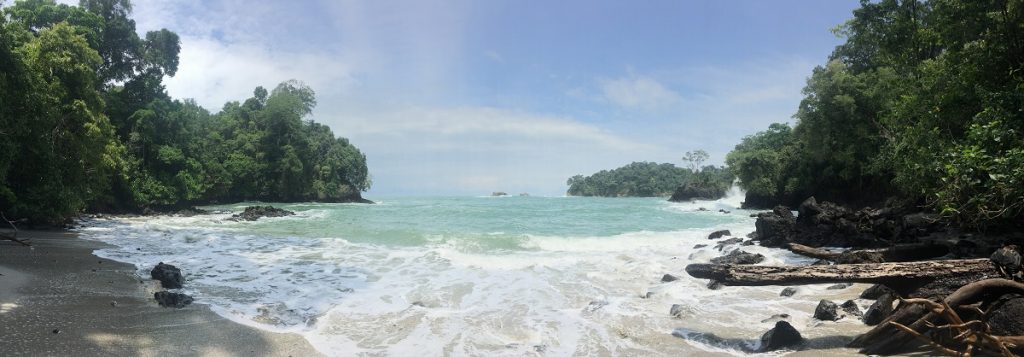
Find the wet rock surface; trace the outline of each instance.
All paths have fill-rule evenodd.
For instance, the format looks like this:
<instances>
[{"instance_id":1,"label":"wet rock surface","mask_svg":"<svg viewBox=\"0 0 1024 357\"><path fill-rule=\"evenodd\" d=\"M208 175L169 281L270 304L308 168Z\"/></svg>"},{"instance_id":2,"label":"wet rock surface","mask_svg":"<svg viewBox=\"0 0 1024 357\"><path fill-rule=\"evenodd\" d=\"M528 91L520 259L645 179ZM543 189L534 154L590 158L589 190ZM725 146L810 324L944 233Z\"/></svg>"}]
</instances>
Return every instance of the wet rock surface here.
<instances>
[{"instance_id":1,"label":"wet rock surface","mask_svg":"<svg viewBox=\"0 0 1024 357\"><path fill-rule=\"evenodd\" d=\"M294 215L294 212L269 206L250 206L245 208L245 209L242 213L233 215L229 220L238 221L255 221L261 218L268 217L282 217Z\"/></svg>"},{"instance_id":2,"label":"wet rock surface","mask_svg":"<svg viewBox=\"0 0 1024 357\"><path fill-rule=\"evenodd\" d=\"M789 323L785 321L777 321L774 327L761 336L761 351L772 351L795 346L800 344L803 340L801 334Z\"/></svg>"},{"instance_id":3,"label":"wet rock surface","mask_svg":"<svg viewBox=\"0 0 1024 357\"><path fill-rule=\"evenodd\" d=\"M160 306L167 307L182 308L192 303L194 299L190 296L182 293L177 293L165 291L162 291L154 293L154 298Z\"/></svg>"},{"instance_id":4,"label":"wet rock surface","mask_svg":"<svg viewBox=\"0 0 1024 357\"><path fill-rule=\"evenodd\" d=\"M180 269L172 265L161 262L151 270L151 276L152 278L161 282L161 286L168 289L178 289L183 287L184 279Z\"/></svg>"}]
</instances>

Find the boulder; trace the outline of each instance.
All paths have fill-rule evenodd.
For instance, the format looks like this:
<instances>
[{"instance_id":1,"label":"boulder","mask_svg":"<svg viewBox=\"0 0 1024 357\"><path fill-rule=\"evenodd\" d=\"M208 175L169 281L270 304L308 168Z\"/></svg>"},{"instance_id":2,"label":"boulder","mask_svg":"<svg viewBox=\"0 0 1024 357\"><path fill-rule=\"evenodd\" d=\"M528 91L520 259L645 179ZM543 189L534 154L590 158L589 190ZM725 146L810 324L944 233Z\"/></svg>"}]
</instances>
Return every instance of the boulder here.
<instances>
[{"instance_id":1,"label":"boulder","mask_svg":"<svg viewBox=\"0 0 1024 357\"><path fill-rule=\"evenodd\" d=\"M664 274L662 278L661 277L661 282L670 282L674 281L679 280L679 278L670 274Z\"/></svg>"},{"instance_id":2,"label":"boulder","mask_svg":"<svg viewBox=\"0 0 1024 357\"><path fill-rule=\"evenodd\" d=\"M719 264L743 265L756 264L761 262L766 258L761 254L755 254L742 251L737 249L724 256L712 258L710 263Z\"/></svg>"},{"instance_id":3,"label":"boulder","mask_svg":"<svg viewBox=\"0 0 1024 357\"><path fill-rule=\"evenodd\" d=\"M777 206L773 211L760 213L755 222L756 236L763 246L770 247L781 247L786 243L795 223L795 219L789 209L783 206Z\"/></svg>"},{"instance_id":4,"label":"boulder","mask_svg":"<svg viewBox=\"0 0 1024 357\"><path fill-rule=\"evenodd\" d=\"M820 320L825 321L837 321L840 317L838 311L838 306L834 302L827 300L822 299L819 303L814 312L813 317Z\"/></svg>"},{"instance_id":5,"label":"boulder","mask_svg":"<svg viewBox=\"0 0 1024 357\"><path fill-rule=\"evenodd\" d=\"M854 300L848 300L839 306L843 311L852 316L859 318L863 315L859 307Z\"/></svg>"},{"instance_id":6,"label":"boulder","mask_svg":"<svg viewBox=\"0 0 1024 357\"><path fill-rule=\"evenodd\" d=\"M695 245L694 245L693 249L698 249L703 248L709 246L706 244L697 244Z\"/></svg>"},{"instance_id":7,"label":"boulder","mask_svg":"<svg viewBox=\"0 0 1024 357\"><path fill-rule=\"evenodd\" d=\"M715 246L715 247L718 251L722 251L726 246L734 244L739 244L743 243L743 239L741 238L730 238L728 239L722 240L718 242Z\"/></svg>"},{"instance_id":8,"label":"boulder","mask_svg":"<svg viewBox=\"0 0 1024 357\"><path fill-rule=\"evenodd\" d=\"M242 213L233 215L229 220L238 221L254 221L264 217L281 217L294 215L294 212L269 206L250 206L245 208L245 209Z\"/></svg>"},{"instance_id":9,"label":"boulder","mask_svg":"<svg viewBox=\"0 0 1024 357\"><path fill-rule=\"evenodd\" d=\"M838 283L840 284L835 284L830 286L825 289L829 290L840 290L845 289L853 285L852 283Z\"/></svg>"},{"instance_id":10,"label":"boulder","mask_svg":"<svg viewBox=\"0 0 1024 357\"><path fill-rule=\"evenodd\" d=\"M721 238L725 236L730 236L731 232L728 230L720 230L712 233L708 236L708 239L716 239Z\"/></svg>"},{"instance_id":11,"label":"boulder","mask_svg":"<svg viewBox=\"0 0 1024 357\"><path fill-rule=\"evenodd\" d=\"M790 297L796 294L797 290L795 287L786 287L780 292L780 296L783 297Z\"/></svg>"},{"instance_id":12,"label":"boulder","mask_svg":"<svg viewBox=\"0 0 1024 357\"><path fill-rule=\"evenodd\" d=\"M179 268L172 265L161 262L151 270L151 276L152 278L161 282L161 286L168 289L178 289L183 287L184 279Z\"/></svg>"},{"instance_id":13,"label":"boulder","mask_svg":"<svg viewBox=\"0 0 1024 357\"><path fill-rule=\"evenodd\" d=\"M1017 295L1005 296L990 307L989 318L987 322L991 329L992 335L1009 336L1017 336L1024 335L1024 304L1024 297Z\"/></svg>"},{"instance_id":14,"label":"boulder","mask_svg":"<svg viewBox=\"0 0 1024 357\"><path fill-rule=\"evenodd\" d=\"M761 351L772 351L784 348L796 346L801 343L803 339L799 332L790 324L785 321L777 321L774 327L761 336Z\"/></svg>"},{"instance_id":15,"label":"boulder","mask_svg":"<svg viewBox=\"0 0 1024 357\"><path fill-rule=\"evenodd\" d=\"M154 298L160 306L165 307L183 308L193 302L193 298L188 295L180 293L176 293L165 291L161 291L154 293Z\"/></svg>"},{"instance_id":16,"label":"boulder","mask_svg":"<svg viewBox=\"0 0 1024 357\"><path fill-rule=\"evenodd\" d=\"M723 286L721 282L716 280L709 280L708 284L706 286L708 289L713 290L719 290Z\"/></svg>"},{"instance_id":17,"label":"boulder","mask_svg":"<svg viewBox=\"0 0 1024 357\"><path fill-rule=\"evenodd\" d=\"M880 284L875 284L868 288L863 291L859 296L859 298L873 300L877 299L883 295L888 294L894 293L894 291L884 285Z\"/></svg>"},{"instance_id":18,"label":"boulder","mask_svg":"<svg viewBox=\"0 0 1024 357\"><path fill-rule=\"evenodd\" d=\"M892 293L885 293L877 298L877 300L863 313L862 321L869 326L874 326L880 323L891 315L893 311L892 305L895 300L895 295Z\"/></svg>"},{"instance_id":19,"label":"boulder","mask_svg":"<svg viewBox=\"0 0 1024 357\"><path fill-rule=\"evenodd\" d=\"M686 310L686 306L679 304L673 304L670 309L670 316L675 317L681 317Z\"/></svg>"}]
</instances>

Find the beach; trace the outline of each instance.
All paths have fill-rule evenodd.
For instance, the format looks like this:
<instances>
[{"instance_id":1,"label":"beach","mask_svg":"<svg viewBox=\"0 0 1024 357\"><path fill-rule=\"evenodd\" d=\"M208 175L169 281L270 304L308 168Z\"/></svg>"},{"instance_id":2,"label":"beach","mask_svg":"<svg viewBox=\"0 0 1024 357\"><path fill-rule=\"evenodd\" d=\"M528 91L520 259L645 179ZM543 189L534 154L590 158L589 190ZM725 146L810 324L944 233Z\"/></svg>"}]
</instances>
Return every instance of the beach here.
<instances>
[{"instance_id":1,"label":"beach","mask_svg":"<svg viewBox=\"0 0 1024 357\"><path fill-rule=\"evenodd\" d=\"M0 356L46 356L63 355L86 356L315 356L320 355L300 335L265 331L235 323L215 314L204 304L193 304L181 309L159 307L151 296L159 289L159 283L146 276L140 277L132 265L96 257L91 252L110 246L103 243L76 238L76 233L61 231L22 231L18 238L30 238L33 246L25 247L9 241L0 241L0 334L3 338Z\"/></svg>"}]
</instances>

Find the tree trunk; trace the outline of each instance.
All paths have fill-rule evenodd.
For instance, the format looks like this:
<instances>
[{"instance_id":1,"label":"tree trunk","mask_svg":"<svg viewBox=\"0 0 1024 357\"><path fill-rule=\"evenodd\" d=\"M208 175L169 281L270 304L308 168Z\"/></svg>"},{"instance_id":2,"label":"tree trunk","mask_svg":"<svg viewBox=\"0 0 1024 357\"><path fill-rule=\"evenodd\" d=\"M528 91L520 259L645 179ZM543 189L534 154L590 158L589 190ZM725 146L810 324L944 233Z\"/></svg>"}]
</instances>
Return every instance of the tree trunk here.
<instances>
[{"instance_id":1,"label":"tree trunk","mask_svg":"<svg viewBox=\"0 0 1024 357\"><path fill-rule=\"evenodd\" d=\"M890 248L861 250L854 250L843 252L832 252L795 243L790 243L786 246L791 252L808 257L832 261L842 264L857 263L905 262L929 259L949 254L949 248L945 245L929 243L917 243L896 245Z\"/></svg>"},{"instance_id":2,"label":"tree trunk","mask_svg":"<svg viewBox=\"0 0 1024 357\"><path fill-rule=\"evenodd\" d=\"M893 287L909 284L916 285L933 280L939 277L963 274L998 273L988 259L968 259L966 260L952 260L865 264L850 264L803 266L778 266L691 264L686 267L686 272L695 278L716 280L725 285L743 286L792 285L848 282L863 283L878 283Z\"/></svg>"}]
</instances>

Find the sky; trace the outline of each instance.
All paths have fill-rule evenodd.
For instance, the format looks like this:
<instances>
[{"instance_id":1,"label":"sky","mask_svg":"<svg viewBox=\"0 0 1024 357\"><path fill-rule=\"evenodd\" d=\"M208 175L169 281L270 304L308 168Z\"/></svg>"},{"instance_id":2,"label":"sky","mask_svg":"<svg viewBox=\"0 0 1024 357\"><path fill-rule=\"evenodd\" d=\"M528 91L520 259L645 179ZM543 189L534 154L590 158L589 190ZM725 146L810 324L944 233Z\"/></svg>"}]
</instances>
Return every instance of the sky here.
<instances>
[{"instance_id":1,"label":"sky","mask_svg":"<svg viewBox=\"0 0 1024 357\"><path fill-rule=\"evenodd\" d=\"M302 80L316 90L318 103L311 119L329 125L336 135L346 137L366 154L374 187L364 196L413 195L487 195L494 191L563 196L567 177L615 168L637 160L682 164L680 159L686 151L702 149L710 153L712 164L722 164L727 153L745 136L764 129L772 122L792 122L807 77L841 41L830 30L849 18L857 0L707 1L458 1L339 1L135 0L133 14L140 32L166 28L181 35L180 65L176 76L164 80L168 91L175 98L191 98L215 113L228 101L248 99L257 85L271 88L288 79Z\"/></svg>"}]
</instances>

